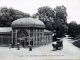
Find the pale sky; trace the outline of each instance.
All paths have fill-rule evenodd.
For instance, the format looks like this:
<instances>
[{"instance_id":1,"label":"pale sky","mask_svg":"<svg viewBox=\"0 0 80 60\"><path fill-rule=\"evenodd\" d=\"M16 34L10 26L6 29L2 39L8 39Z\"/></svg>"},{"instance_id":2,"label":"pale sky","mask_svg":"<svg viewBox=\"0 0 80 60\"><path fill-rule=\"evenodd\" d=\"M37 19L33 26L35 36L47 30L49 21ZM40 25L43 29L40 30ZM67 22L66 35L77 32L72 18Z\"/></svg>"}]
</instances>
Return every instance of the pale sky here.
<instances>
[{"instance_id":1,"label":"pale sky","mask_svg":"<svg viewBox=\"0 0 80 60\"><path fill-rule=\"evenodd\" d=\"M10 7L14 8L15 9L19 10L25 13L29 13L31 15L37 12L38 8L44 6L49 6L54 9L57 5L58 6L65 5L63 6L67 7L67 11L68 15L67 20L68 22L72 21L76 21L79 25L80 23L80 0L0 0L0 7L1 7L5 6L9 8Z\"/></svg>"}]
</instances>

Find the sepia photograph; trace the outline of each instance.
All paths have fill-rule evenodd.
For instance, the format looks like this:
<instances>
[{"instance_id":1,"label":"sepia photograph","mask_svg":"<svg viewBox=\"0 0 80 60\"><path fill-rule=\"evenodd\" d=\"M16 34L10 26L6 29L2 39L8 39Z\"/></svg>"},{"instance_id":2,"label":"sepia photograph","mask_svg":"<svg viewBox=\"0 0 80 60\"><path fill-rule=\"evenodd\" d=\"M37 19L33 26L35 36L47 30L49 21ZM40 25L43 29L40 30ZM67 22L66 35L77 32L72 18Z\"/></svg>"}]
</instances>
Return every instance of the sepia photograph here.
<instances>
[{"instance_id":1,"label":"sepia photograph","mask_svg":"<svg viewBox=\"0 0 80 60\"><path fill-rule=\"evenodd\" d=\"M58 59L59 60L64 59L62 60L69 59L80 59L80 1L78 0L0 0L0 60L54 60Z\"/></svg>"}]
</instances>

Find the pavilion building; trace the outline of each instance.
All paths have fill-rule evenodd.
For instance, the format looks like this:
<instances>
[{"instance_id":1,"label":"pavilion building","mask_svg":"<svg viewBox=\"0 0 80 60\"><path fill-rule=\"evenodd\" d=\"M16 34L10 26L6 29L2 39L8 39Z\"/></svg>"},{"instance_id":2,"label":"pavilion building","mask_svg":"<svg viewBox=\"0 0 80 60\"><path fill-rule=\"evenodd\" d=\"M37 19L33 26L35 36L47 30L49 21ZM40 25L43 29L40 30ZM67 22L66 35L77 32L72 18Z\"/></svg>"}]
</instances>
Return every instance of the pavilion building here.
<instances>
[{"instance_id":1,"label":"pavilion building","mask_svg":"<svg viewBox=\"0 0 80 60\"><path fill-rule=\"evenodd\" d=\"M50 43L52 42L52 32L47 30L45 30L45 26L43 22L37 19L31 18L22 18L18 19L12 22L11 27L7 28L6 26L7 29L5 30L9 29L11 29L7 31L9 32L6 31L6 33L5 31L3 35L3 32L0 32L0 44L8 44L6 45L13 44L15 47L18 42L20 45L21 47L22 45L22 47L31 45L34 46L38 46ZM4 27L3 29L5 29Z\"/></svg>"}]
</instances>

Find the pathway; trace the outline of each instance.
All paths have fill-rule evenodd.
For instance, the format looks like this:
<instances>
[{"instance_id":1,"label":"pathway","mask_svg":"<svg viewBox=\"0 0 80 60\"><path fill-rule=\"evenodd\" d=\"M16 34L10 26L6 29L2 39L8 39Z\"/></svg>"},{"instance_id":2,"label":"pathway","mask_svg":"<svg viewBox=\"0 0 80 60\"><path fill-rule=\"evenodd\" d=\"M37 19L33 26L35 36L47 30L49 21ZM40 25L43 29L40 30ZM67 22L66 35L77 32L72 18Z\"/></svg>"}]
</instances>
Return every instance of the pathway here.
<instances>
[{"instance_id":1,"label":"pathway","mask_svg":"<svg viewBox=\"0 0 80 60\"><path fill-rule=\"evenodd\" d=\"M50 44L40 47L35 48L31 51L30 52L28 48L23 49L25 48L21 48L20 50L16 50L16 48L12 48L10 49L6 47L0 47L0 58L1 60L4 59L5 60L7 57L7 60L11 59L9 60L14 59L12 60L17 59L21 60L20 59L22 60L27 60L25 59L30 60L34 60L32 59L36 60L41 59L41 60L48 59L80 59L80 49L76 47L72 44L71 39L68 38L70 37L64 37L66 38L62 38L63 42L63 49L62 50L54 51L50 51L53 50L52 44Z\"/></svg>"}]
</instances>

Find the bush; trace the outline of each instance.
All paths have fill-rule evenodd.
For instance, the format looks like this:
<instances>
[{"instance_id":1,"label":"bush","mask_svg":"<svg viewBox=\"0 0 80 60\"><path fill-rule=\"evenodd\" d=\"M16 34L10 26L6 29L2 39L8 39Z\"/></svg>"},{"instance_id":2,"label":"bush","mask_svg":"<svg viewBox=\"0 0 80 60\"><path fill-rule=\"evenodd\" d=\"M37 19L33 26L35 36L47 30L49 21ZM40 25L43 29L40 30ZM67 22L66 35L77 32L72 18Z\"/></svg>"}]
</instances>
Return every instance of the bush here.
<instances>
[{"instance_id":1,"label":"bush","mask_svg":"<svg viewBox=\"0 0 80 60\"><path fill-rule=\"evenodd\" d=\"M68 25L68 33L71 37L75 37L80 34L80 25L71 23Z\"/></svg>"},{"instance_id":2,"label":"bush","mask_svg":"<svg viewBox=\"0 0 80 60\"><path fill-rule=\"evenodd\" d=\"M72 39L76 40L80 40L80 35L77 35L77 36Z\"/></svg>"},{"instance_id":3,"label":"bush","mask_svg":"<svg viewBox=\"0 0 80 60\"><path fill-rule=\"evenodd\" d=\"M80 40L73 42L73 45L78 46L76 47L80 48Z\"/></svg>"},{"instance_id":4,"label":"bush","mask_svg":"<svg viewBox=\"0 0 80 60\"><path fill-rule=\"evenodd\" d=\"M73 46L74 45L80 48L80 35L78 35L72 39L76 40L78 41L73 42Z\"/></svg>"}]
</instances>

